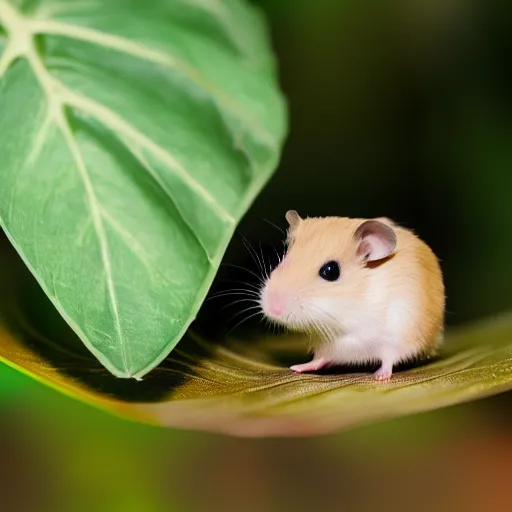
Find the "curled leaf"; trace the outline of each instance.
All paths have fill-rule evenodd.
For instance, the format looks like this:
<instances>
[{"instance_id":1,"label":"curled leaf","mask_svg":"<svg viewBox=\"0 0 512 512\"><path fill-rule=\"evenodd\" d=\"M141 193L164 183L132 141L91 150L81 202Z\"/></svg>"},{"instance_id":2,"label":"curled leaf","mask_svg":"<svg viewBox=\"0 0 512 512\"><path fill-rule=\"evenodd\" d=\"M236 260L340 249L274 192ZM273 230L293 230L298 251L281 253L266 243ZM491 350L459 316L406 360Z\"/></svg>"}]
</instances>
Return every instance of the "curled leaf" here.
<instances>
[{"instance_id":1,"label":"curled leaf","mask_svg":"<svg viewBox=\"0 0 512 512\"><path fill-rule=\"evenodd\" d=\"M0 267L9 270L0 274L0 360L69 395L122 417L145 423L167 427L205 430L239 436L309 436L341 430L375 421L438 408L499 393L512 388L512 316L449 333L439 358L423 365L397 372L389 383L375 382L369 373L345 371L341 373L298 375L287 369L290 363L305 359L305 340L300 337L270 337L255 341L233 340L220 345L205 341L190 331L173 353L140 382L115 378L85 349L77 337L54 311L22 264L11 256L8 261L4 258Z\"/></svg>"}]
</instances>

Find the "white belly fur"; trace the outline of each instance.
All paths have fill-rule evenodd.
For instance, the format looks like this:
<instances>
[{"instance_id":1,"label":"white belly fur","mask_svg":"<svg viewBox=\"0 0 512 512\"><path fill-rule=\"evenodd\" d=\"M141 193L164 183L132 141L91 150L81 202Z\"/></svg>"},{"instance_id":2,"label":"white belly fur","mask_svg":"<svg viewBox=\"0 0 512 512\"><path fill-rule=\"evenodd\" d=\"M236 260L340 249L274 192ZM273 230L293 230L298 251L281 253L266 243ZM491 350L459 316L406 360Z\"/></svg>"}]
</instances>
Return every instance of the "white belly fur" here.
<instances>
[{"instance_id":1,"label":"white belly fur","mask_svg":"<svg viewBox=\"0 0 512 512\"><path fill-rule=\"evenodd\" d=\"M349 327L345 333L340 335L333 340L325 342L315 350L315 358L324 358L334 363L343 364L360 364L387 361L395 363L409 360L418 354L421 349L421 344L409 339L413 330L415 310L410 301L395 301L385 308L373 312L352 317Z\"/></svg>"}]
</instances>

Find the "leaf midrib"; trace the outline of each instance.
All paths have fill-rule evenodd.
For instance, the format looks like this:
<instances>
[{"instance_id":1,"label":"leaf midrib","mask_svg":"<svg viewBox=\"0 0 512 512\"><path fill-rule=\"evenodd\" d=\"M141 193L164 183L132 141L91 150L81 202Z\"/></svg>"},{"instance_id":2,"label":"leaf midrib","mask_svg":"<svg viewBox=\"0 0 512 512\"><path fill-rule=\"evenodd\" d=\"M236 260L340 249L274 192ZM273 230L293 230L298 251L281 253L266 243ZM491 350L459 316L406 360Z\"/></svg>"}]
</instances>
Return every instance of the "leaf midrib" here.
<instances>
[{"instance_id":1,"label":"leaf midrib","mask_svg":"<svg viewBox=\"0 0 512 512\"><path fill-rule=\"evenodd\" d=\"M46 98L47 115L36 138L36 144L26 160L31 161L36 159L51 125L55 125L61 132L83 183L100 249L102 263L115 330L124 368L119 377L131 376L131 357L123 336L118 305L118 300L113 277L110 251L103 221L95 191L84 161L73 135L64 108L69 107L91 114L109 126L120 131L161 157L170 169L179 174L182 179L211 206L214 211L229 224L236 222L199 183L166 151L137 130L130 124L110 110L82 95L72 92L50 74L45 67L35 47L34 40L35 33L31 28L31 22L23 17L6 1L2 0L0 4L0 21L8 33L7 46L0 61L0 78L18 58L26 59ZM201 248L205 253L209 265L212 265L212 259L196 233L184 219L185 223L198 241ZM83 332L83 342L104 362L104 356L96 350ZM59 304L59 309L65 318L70 320L58 298L54 296L54 302ZM107 362L108 368L113 367Z\"/></svg>"},{"instance_id":2,"label":"leaf midrib","mask_svg":"<svg viewBox=\"0 0 512 512\"><path fill-rule=\"evenodd\" d=\"M55 80L48 73L34 45L33 37L27 32L26 37L30 37L30 41L26 41L22 51L15 51L9 50L12 40L17 41L16 29L23 33L23 19L13 10L2 20L8 32L8 47L5 52L12 51L12 62L19 57L24 57L29 64L46 97L47 103L47 116L43 126L48 122L53 122L61 132L67 145L83 183L93 221L94 229L98 240L111 310L114 321L114 325L125 371L131 367L130 355L125 344L118 309L118 300L112 273L111 258L102 218L99 209L96 194L88 172L79 149L75 141L68 122L64 112L65 105L55 92ZM0 6L5 12L4 2ZM23 41L20 35L19 40Z\"/></svg>"},{"instance_id":3,"label":"leaf midrib","mask_svg":"<svg viewBox=\"0 0 512 512\"><path fill-rule=\"evenodd\" d=\"M95 118L111 128L114 132L121 133L157 156L211 207L217 215L228 224L236 224L235 218L225 210L202 184L186 171L179 161L166 150L150 139L126 120L107 107L82 94L75 93L69 89L61 82L50 75L40 58L34 45L34 37L41 33L39 24L54 24L50 20L34 20L23 17L5 0L0 0L0 21L8 31L8 44L0 61L0 79L17 58L22 57L27 58L33 69L33 62L27 57L31 53L40 63L42 81L50 86L43 88L48 102L70 107L87 114ZM158 63L156 59L149 57L153 52L172 59L171 57L143 46L135 42L133 46L138 47L137 51L130 51L131 40L115 36L111 37L117 41L119 48L112 46L112 48L122 50L131 55ZM107 43L110 35L76 26L59 23L55 24L69 29L68 37L74 37L75 29L78 35L81 29L94 33L96 38L90 41L98 45L110 47ZM106 42L102 40L102 36L106 36ZM16 49L16 41L20 45ZM19 37L22 33L26 38ZM125 146L130 150L130 145ZM168 191L164 190L168 196Z\"/></svg>"}]
</instances>

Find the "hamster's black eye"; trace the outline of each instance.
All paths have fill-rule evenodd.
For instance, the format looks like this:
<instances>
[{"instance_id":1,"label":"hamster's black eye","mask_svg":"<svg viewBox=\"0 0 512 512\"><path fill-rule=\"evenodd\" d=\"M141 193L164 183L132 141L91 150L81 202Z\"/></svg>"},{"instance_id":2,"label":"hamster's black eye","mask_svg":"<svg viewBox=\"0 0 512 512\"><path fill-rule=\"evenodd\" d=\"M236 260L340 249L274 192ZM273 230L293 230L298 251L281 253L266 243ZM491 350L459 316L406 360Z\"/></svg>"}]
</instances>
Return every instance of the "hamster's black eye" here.
<instances>
[{"instance_id":1,"label":"hamster's black eye","mask_svg":"<svg viewBox=\"0 0 512 512\"><path fill-rule=\"evenodd\" d=\"M340 266L338 262L334 261L329 261L320 268L319 273L320 277L328 281L335 281L339 279L340 275Z\"/></svg>"}]
</instances>

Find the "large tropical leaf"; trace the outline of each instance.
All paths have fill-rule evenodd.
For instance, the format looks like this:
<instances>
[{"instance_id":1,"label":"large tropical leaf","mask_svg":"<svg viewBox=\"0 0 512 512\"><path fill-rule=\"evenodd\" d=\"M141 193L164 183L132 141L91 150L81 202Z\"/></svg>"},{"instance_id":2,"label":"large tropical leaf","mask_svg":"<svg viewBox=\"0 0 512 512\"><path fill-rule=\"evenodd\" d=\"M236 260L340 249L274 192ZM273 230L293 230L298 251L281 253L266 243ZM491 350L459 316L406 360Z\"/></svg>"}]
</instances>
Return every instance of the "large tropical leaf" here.
<instances>
[{"instance_id":1,"label":"large tropical leaf","mask_svg":"<svg viewBox=\"0 0 512 512\"><path fill-rule=\"evenodd\" d=\"M276 167L286 128L285 104L277 88L274 65L262 18L242 0L41 0L0 0L0 223L21 257L65 320L96 358L116 377L142 377L168 355L193 320L211 284L235 226Z\"/></svg>"},{"instance_id":2,"label":"large tropical leaf","mask_svg":"<svg viewBox=\"0 0 512 512\"><path fill-rule=\"evenodd\" d=\"M498 393L512 388L512 318L509 317L451 332L438 359L417 367L396 372L389 383L375 382L369 372L346 370L342 373L298 375L287 369L290 363L306 359L305 340L300 337L270 337L259 340L234 340L218 345L204 340L190 331L171 355L140 382L115 378L96 361L54 310L30 275L13 254L3 251L0 267L0 360L69 395L128 419L161 426L208 430L241 436L284 436L313 435L344 429L373 421L429 410Z\"/></svg>"}]
</instances>

